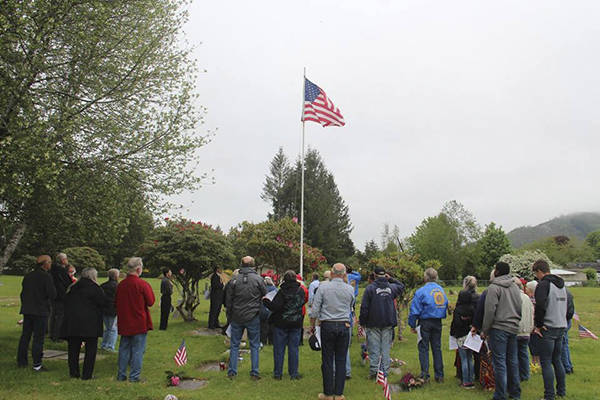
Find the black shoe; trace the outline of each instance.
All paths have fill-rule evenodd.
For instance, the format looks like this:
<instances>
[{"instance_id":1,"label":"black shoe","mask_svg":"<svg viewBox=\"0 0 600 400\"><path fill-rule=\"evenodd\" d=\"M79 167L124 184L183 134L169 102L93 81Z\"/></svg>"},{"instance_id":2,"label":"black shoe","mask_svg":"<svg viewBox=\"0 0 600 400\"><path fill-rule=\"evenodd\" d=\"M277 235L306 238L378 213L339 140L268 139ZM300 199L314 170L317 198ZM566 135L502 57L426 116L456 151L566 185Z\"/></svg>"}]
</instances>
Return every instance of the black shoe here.
<instances>
[{"instance_id":1,"label":"black shoe","mask_svg":"<svg viewBox=\"0 0 600 400\"><path fill-rule=\"evenodd\" d=\"M299 380L303 378L304 377L300 374L292 376L289 378L292 380Z\"/></svg>"},{"instance_id":2,"label":"black shoe","mask_svg":"<svg viewBox=\"0 0 600 400\"><path fill-rule=\"evenodd\" d=\"M348 380L352 379L352 376L350 375L346 375L345 379Z\"/></svg>"},{"instance_id":3,"label":"black shoe","mask_svg":"<svg viewBox=\"0 0 600 400\"><path fill-rule=\"evenodd\" d=\"M274 376L273 379L278 380L282 380L282 376Z\"/></svg>"},{"instance_id":4,"label":"black shoe","mask_svg":"<svg viewBox=\"0 0 600 400\"><path fill-rule=\"evenodd\" d=\"M236 378L236 374L232 373L228 373L227 377L231 380L235 379Z\"/></svg>"},{"instance_id":5,"label":"black shoe","mask_svg":"<svg viewBox=\"0 0 600 400\"><path fill-rule=\"evenodd\" d=\"M258 375L252 375L250 376L251 380L256 381L260 380L262 378Z\"/></svg>"},{"instance_id":6,"label":"black shoe","mask_svg":"<svg viewBox=\"0 0 600 400\"><path fill-rule=\"evenodd\" d=\"M436 377L435 380L435 382L439 383L443 383L444 382L444 378L442 377Z\"/></svg>"}]
</instances>

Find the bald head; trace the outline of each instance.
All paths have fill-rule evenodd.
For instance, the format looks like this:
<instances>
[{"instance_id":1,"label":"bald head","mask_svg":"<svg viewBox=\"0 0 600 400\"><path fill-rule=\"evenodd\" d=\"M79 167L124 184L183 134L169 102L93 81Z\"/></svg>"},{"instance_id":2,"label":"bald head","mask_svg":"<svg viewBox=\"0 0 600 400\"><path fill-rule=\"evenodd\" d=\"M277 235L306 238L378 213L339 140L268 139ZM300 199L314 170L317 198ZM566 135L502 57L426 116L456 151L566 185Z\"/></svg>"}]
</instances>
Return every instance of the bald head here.
<instances>
[{"instance_id":1,"label":"bald head","mask_svg":"<svg viewBox=\"0 0 600 400\"><path fill-rule=\"evenodd\" d=\"M243 267L248 267L253 268L255 265L255 261L253 257L249 256L246 256L241 259L242 268Z\"/></svg>"},{"instance_id":2,"label":"bald head","mask_svg":"<svg viewBox=\"0 0 600 400\"><path fill-rule=\"evenodd\" d=\"M332 278L339 277L337 278L343 277L346 273L346 268L344 264L340 263L337 263L333 265L331 274L332 276Z\"/></svg>"}]
</instances>

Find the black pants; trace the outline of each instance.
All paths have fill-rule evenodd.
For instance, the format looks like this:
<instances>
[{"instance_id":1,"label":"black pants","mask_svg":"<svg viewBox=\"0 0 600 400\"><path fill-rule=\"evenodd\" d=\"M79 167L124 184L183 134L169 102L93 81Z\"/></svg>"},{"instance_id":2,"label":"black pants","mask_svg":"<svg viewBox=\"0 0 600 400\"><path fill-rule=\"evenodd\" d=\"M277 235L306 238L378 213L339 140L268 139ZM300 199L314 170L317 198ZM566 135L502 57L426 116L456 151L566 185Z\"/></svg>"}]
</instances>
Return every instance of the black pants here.
<instances>
[{"instance_id":1,"label":"black pants","mask_svg":"<svg viewBox=\"0 0 600 400\"><path fill-rule=\"evenodd\" d=\"M210 302L210 307L208 325L208 329L217 329L219 326L219 315L221 311L222 303L222 296L218 296L219 300L211 297Z\"/></svg>"},{"instance_id":2,"label":"black pants","mask_svg":"<svg viewBox=\"0 0 600 400\"><path fill-rule=\"evenodd\" d=\"M168 320L172 305L171 300L171 296L163 296L165 295L161 296L161 312L160 325L159 329L162 330L166 330L168 325Z\"/></svg>"},{"instance_id":3,"label":"black pants","mask_svg":"<svg viewBox=\"0 0 600 400\"><path fill-rule=\"evenodd\" d=\"M85 342L85 352L83 368L83 372L81 376L83 380L91 379L95 363L98 339L97 337L68 337L68 358L69 372L71 377L80 378L79 361L80 350L82 342Z\"/></svg>"},{"instance_id":4,"label":"black pants","mask_svg":"<svg viewBox=\"0 0 600 400\"><path fill-rule=\"evenodd\" d=\"M17 362L19 366L27 366L28 364L27 354L32 334L33 336L32 351L33 366L38 368L42 363L44 338L48 321L48 316L39 316L24 314L22 333L19 343L17 357Z\"/></svg>"},{"instance_id":5,"label":"black pants","mask_svg":"<svg viewBox=\"0 0 600 400\"><path fill-rule=\"evenodd\" d=\"M322 321L321 326L322 367L323 387L325 396L339 396L343 395L346 376L345 366L350 336L349 323Z\"/></svg>"},{"instance_id":6,"label":"black pants","mask_svg":"<svg viewBox=\"0 0 600 400\"><path fill-rule=\"evenodd\" d=\"M59 340L60 331L64 317L64 301L54 301L52 304L52 308L50 316L49 329L49 335L51 340L55 341Z\"/></svg>"}]
</instances>

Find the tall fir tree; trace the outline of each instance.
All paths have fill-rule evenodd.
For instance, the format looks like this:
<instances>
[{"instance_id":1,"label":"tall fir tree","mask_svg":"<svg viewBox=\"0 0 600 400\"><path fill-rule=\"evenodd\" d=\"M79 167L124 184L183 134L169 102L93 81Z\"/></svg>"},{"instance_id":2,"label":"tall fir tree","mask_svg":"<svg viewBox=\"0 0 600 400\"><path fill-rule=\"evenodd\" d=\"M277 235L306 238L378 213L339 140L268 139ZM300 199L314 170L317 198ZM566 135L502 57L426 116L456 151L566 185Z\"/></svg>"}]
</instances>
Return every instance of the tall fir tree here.
<instances>
[{"instance_id":1,"label":"tall fir tree","mask_svg":"<svg viewBox=\"0 0 600 400\"><path fill-rule=\"evenodd\" d=\"M321 249L326 258L331 262L341 260L354 254L354 245L350 237L352 229L348 208L341 196L332 173L328 171L318 151L309 148L305 156L304 224L304 233L306 242L312 246ZM267 177L263 190L262 199L272 203L273 211L270 217L279 218L286 216L299 218L301 203L301 163L298 159L294 167L284 174L282 172L285 156L280 148L271 164L271 176ZM281 186L277 186L277 178L285 176L285 183Z\"/></svg>"}]
</instances>

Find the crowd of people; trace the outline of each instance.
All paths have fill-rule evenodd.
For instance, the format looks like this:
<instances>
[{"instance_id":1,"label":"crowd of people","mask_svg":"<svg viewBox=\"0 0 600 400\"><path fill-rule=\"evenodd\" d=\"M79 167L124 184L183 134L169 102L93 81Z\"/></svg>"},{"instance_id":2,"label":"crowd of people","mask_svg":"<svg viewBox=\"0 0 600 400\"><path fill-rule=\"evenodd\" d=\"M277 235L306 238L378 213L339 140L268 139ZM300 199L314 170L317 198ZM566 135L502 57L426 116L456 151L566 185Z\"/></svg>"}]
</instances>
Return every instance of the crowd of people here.
<instances>
[{"instance_id":1,"label":"crowd of people","mask_svg":"<svg viewBox=\"0 0 600 400\"><path fill-rule=\"evenodd\" d=\"M360 276L341 263L335 263L322 282L316 272L307 287L297 272L290 270L283 274L278 289L271 278L258 275L252 256L245 256L230 278L216 267L211 276L209 329L221 329L231 337L227 375L231 380L237 377L240 345L246 330L251 356L250 378L259 381L260 348L266 344L273 344L273 379L282 380L286 348L289 379L302 379L299 366L299 348L303 339L305 315L310 317L310 332L317 340L321 355L323 390L318 399L343 400L345 383L351 376L349 353L353 324L357 322L366 334L370 380L390 371L391 350L397 324L397 301L403 297L405 286L380 267L374 268L362 297L358 319L355 314ZM574 372L568 349L568 332L574 312L573 298L561 278L550 273L549 264L540 259L531 266L536 279L529 282L511 276L509 264L498 262L492 272L488 288L478 295L476 277L466 276L453 311L450 336L455 345L457 374L464 389L473 389L477 378L484 388L494 388L494 399L520 399L522 383L530 378L530 353L534 362L540 361L544 385L544 400L552 400L567 393L565 374ZM70 377L92 379L99 338L101 350L115 352L117 333L121 336L118 352L117 381L140 382L147 335L153 327L149 309L156 301L150 284L140 278L144 265L139 257L129 258L126 277L119 282L119 269L108 270L108 281L99 286L95 268L84 268L78 281L70 274L67 254L59 253L54 264L48 255L38 256L36 269L25 276L22 283L21 302L23 329L18 348L17 361L19 367L28 366L27 351L33 335L32 354L34 371L43 371L42 358L44 337L48 328L51 340L66 340L68 344L68 363ZM407 324L416 335L421 378L426 382L430 380L429 363L431 347L434 380L439 383L445 381L441 343L443 320L448 314L448 299L434 268L424 271L424 285L417 289L411 301ZM173 290L170 270L164 270L160 288L161 297L160 330L167 329ZM219 326L219 315L224 305L228 325ZM83 368L80 374L79 355L85 345ZM470 344L475 338L479 340L479 349Z\"/></svg>"}]
</instances>

